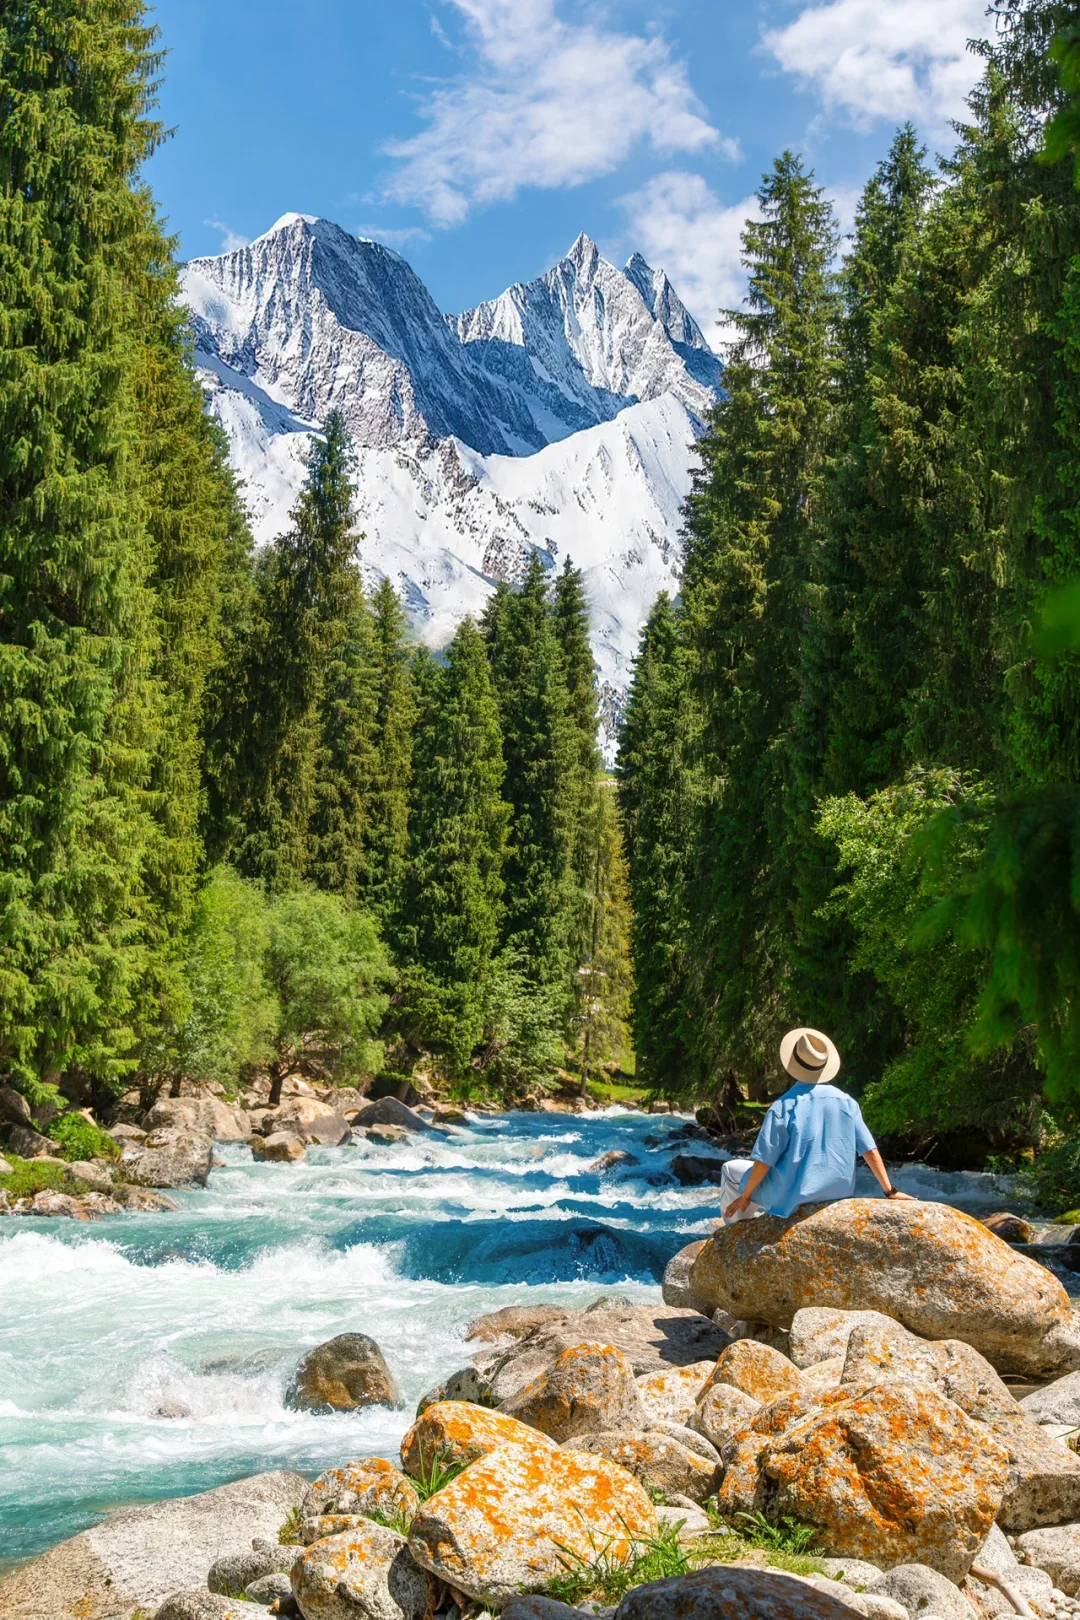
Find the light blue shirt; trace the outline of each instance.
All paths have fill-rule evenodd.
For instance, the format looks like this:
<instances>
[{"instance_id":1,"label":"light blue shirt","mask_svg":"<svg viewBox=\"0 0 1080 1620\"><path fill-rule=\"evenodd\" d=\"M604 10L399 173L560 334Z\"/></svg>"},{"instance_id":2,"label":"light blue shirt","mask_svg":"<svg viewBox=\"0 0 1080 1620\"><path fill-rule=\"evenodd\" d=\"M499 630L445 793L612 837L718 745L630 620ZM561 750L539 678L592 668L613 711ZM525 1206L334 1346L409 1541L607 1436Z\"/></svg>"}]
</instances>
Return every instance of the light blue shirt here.
<instances>
[{"instance_id":1,"label":"light blue shirt","mask_svg":"<svg viewBox=\"0 0 1080 1620\"><path fill-rule=\"evenodd\" d=\"M855 1099L830 1083L796 1083L771 1105L763 1121L752 1152L753 1159L771 1167L753 1194L753 1201L770 1214L787 1217L802 1203L845 1199L854 1196L857 1158L876 1147Z\"/></svg>"}]
</instances>

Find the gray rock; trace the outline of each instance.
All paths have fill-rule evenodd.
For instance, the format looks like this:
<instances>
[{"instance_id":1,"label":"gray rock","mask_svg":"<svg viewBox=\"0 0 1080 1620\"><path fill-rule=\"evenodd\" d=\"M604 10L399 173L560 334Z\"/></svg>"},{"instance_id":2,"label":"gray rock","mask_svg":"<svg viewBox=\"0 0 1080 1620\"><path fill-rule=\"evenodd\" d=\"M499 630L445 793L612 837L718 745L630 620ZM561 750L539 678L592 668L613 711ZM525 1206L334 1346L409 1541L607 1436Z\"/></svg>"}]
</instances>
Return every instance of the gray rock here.
<instances>
[{"instance_id":1,"label":"gray rock","mask_svg":"<svg viewBox=\"0 0 1080 1620\"><path fill-rule=\"evenodd\" d=\"M250 1549L253 1536L275 1543L282 1523L303 1498L308 1483L298 1474L281 1471L257 1475L198 1495L123 1510L7 1574L0 1582L0 1614L7 1620L31 1620L81 1613L110 1616L140 1608L151 1614L175 1594L200 1589L205 1597L207 1572L216 1559Z\"/></svg>"},{"instance_id":2,"label":"gray rock","mask_svg":"<svg viewBox=\"0 0 1080 1620\"><path fill-rule=\"evenodd\" d=\"M490 1386L475 1366L469 1366L453 1373L445 1380L423 1396L417 1406L417 1418L431 1406L444 1401L458 1401L490 1408L495 1405Z\"/></svg>"},{"instance_id":3,"label":"gray rock","mask_svg":"<svg viewBox=\"0 0 1080 1620\"><path fill-rule=\"evenodd\" d=\"M1070 1373L1022 1398L1019 1404L1025 1413L1038 1424L1049 1423L1080 1427L1080 1371Z\"/></svg>"},{"instance_id":4,"label":"gray rock","mask_svg":"<svg viewBox=\"0 0 1080 1620\"><path fill-rule=\"evenodd\" d=\"M885 1328L898 1326L891 1317L874 1310L843 1310L826 1307L806 1307L795 1312L790 1331L791 1358L800 1369L846 1354L851 1333L858 1326L875 1326Z\"/></svg>"},{"instance_id":5,"label":"gray rock","mask_svg":"<svg viewBox=\"0 0 1080 1620\"><path fill-rule=\"evenodd\" d=\"M718 1464L721 1460L718 1448L704 1435L692 1429L676 1423L652 1419L649 1424L648 1432L662 1434L679 1442L680 1444L711 1462Z\"/></svg>"},{"instance_id":6,"label":"gray rock","mask_svg":"<svg viewBox=\"0 0 1080 1620\"><path fill-rule=\"evenodd\" d=\"M214 1096L205 1095L197 1097L163 1098L156 1102L142 1120L143 1128L148 1132L163 1128L184 1130L224 1141L246 1141L252 1132L245 1110L230 1106Z\"/></svg>"},{"instance_id":7,"label":"gray rock","mask_svg":"<svg viewBox=\"0 0 1080 1620\"><path fill-rule=\"evenodd\" d=\"M320 1411L336 1410L347 1411L373 1405L400 1405L400 1395L381 1351L375 1341L362 1333L341 1334L310 1351L299 1364L286 1393L286 1404L294 1409Z\"/></svg>"},{"instance_id":8,"label":"gray rock","mask_svg":"<svg viewBox=\"0 0 1080 1620\"><path fill-rule=\"evenodd\" d=\"M297 1554L294 1547L259 1539L250 1549L217 1559L210 1567L206 1581L209 1592L230 1596L242 1592L252 1583L272 1573L288 1573Z\"/></svg>"},{"instance_id":9,"label":"gray rock","mask_svg":"<svg viewBox=\"0 0 1080 1620\"><path fill-rule=\"evenodd\" d=\"M681 1505L675 1506L659 1504L657 1508L657 1518L661 1527L669 1527L675 1529L681 1540L693 1540L709 1531L711 1524L707 1513L695 1504L691 1509Z\"/></svg>"},{"instance_id":10,"label":"gray rock","mask_svg":"<svg viewBox=\"0 0 1080 1620\"><path fill-rule=\"evenodd\" d=\"M686 1154L676 1154L671 1161L671 1171L682 1186L720 1185L724 1166L729 1161L713 1156Z\"/></svg>"},{"instance_id":11,"label":"gray rock","mask_svg":"<svg viewBox=\"0 0 1080 1620\"><path fill-rule=\"evenodd\" d=\"M739 1433L748 1428L761 1408L762 1403L744 1392L726 1384L716 1384L711 1387L699 1403L690 1421L690 1427L704 1436L720 1452Z\"/></svg>"},{"instance_id":12,"label":"gray rock","mask_svg":"<svg viewBox=\"0 0 1080 1620\"><path fill-rule=\"evenodd\" d=\"M592 1612L574 1608L552 1599L537 1595L523 1595L511 1599L501 1612L501 1620L583 1620Z\"/></svg>"},{"instance_id":13,"label":"gray rock","mask_svg":"<svg viewBox=\"0 0 1080 1620\"><path fill-rule=\"evenodd\" d=\"M1007 1449L1009 1456L1009 1474L997 1521L1007 1530L1018 1533L1044 1526L1080 1520L1080 1458L1062 1442L1051 1437L1022 1412L987 1419L982 1425Z\"/></svg>"},{"instance_id":14,"label":"gray rock","mask_svg":"<svg viewBox=\"0 0 1080 1620\"><path fill-rule=\"evenodd\" d=\"M693 1310L705 1315L711 1315L711 1308L707 1299L692 1288L689 1281L691 1267L704 1245L704 1240L699 1240L678 1251L668 1263L663 1276L662 1295L665 1304L680 1308Z\"/></svg>"},{"instance_id":15,"label":"gray rock","mask_svg":"<svg viewBox=\"0 0 1080 1620\"><path fill-rule=\"evenodd\" d=\"M853 1606L857 1604L867 1620L910 1620L909 1611L895 1599L874 1591L855 1591L849 1601Z\"/></svg>"},{"instance_id":16,"label":"gray rock","mask_svg":"<svg viewBox=\"0 0 1080 1620\"><path fill-rule=\"evenodd\" d=\"M1041 1613L1048 1613L1054 1583L1049 1574L1038 1568L1020 1565L1002 1530L995 1523L974 1560L974 1566L1001 1576ZM1013 1605L1005 1594L991 1583L982 1582L969 1572L962 1589L978 1611L987 1616L1014 1613Z\"/></svg>"},{"instance_id":17,"label":"gray rock","mask_svg":"<svg viewBox=\"0 0 1080 1620\"><path fill-rule=\"evenodd\" d=\"M617 1608L615 1620L852 1620L852 1609L841 1598L802 1579L772 1571L733 1565L718 1565L687 1575L638 1586L627 1593Z\"/></svg>"},{"instance_id":18,"label":"gray rock","mask_svg":"<svg viewBox=\"0 0 1080 1620\"><path fill-rule=\"evenodd\" d=\"M290 1597L292 1591L290 1578L288 1572L272 1572L250 1583L243 1594L248 1601L264 1605L268 1605L276 1599ZM295 1555L296 1549L289 1549Z\"/></svg>"},{"instance_id":19,"label":"gray rock","mask_svg":"<svg viewBox=\"0 0 1080 1620\"><path fill-rule=\"evenodd\" d=\"M0 1176L5 1175L13 1174L13 1166L6 1160L0 1157Z\"/></svg>"},{"instance_id":20,"label":"gray rock","mask_svg":"<svg viewBox=\"0 0 1080 1620\"><path fill-rule=\"evenodd\" d=\"M5 1133L7 1145L15 1155L25 1159L34 1159L44 1157L51 1157L56 1144L48 1138L29 1126L18 1124L9 1124Z\"/></svg>"},{"instance_id":21,"label":"gray rock","mask_svg":"<svg viewBox=\"0 0 1080 1620\"><path fill-rule=\"evenodd\" d=\"M847 1585L857 1590L870 1586L879 1579L883 1571L875 1565L864 1560L835 1557L823 1557L820 1561L825 1573L832 1578L843 1581Z\"/></svg>"},{"instance_id":22,"label":"gray rock","mask_svg":"<svg viewBox=\"0 0 1080 1620\"><path fill-rule=\"evenodd\" d=\"M1045 1572L1057 1587L1070 1596L1080 1595L1080 1522L1036 1529L1022 1534L1018 1537L1018 1545L1028 1565Z\"/></svg>"},{"instance_id":23,"label":"gray rock","mask_svg":"<svg viewBox=\"0 0 1080 1620\"><path fill-rule=\"evenodd\" d=\"M30 1106L26 1098L9 1085L0 1084L0 1120L16 1125L33 1128L33 1118Z\"/></svg>"},{"instance_id":24,"label":"gray rock","mask_svg":"<svg viewBox=\"0 0 1080 1620\"><path fill-rule=\"evenodd\" d=\"M975 1609L954 1584L938 1571L921 1564L905 1564L892 1569L875 1581L870 1589L875 1593L893 1598L913 1615L931 1612L941 1620L978 1620Z\"/></svg>"},{"instance_id":25,"label":"gray rock","mask_svg":"<svg viewBox=\"0 0 1080 1620\"><path fill-rule=\"evenodd\" d=\"M176 1127L165 1127L148 1133L144 1147L136 1157L125 1161L128 1177L138 1185L153 1187L177 1187L194 1184L206 1185L214 1154L212 1139L208 1136Z\"/></svg>"},{"instance_id":26,"label":"gray rock","mask_svg":"<svg viewBox=\"0 0 1080 1620\"><path fill-rule=\"evenodd\" d=\"M214 1594L204 1588L175 1592L155 1612L153 1620L245 1620L265 1612L258 1604Z\"/></svg>"},{"instance_id":27,"label":"gray rock","mask_svg":"<svg viewBox=\"0 0 1080 1620\"><path fill-rule=\"evenodd\" d=\"M410 1131L446 1135L445 1131L423 1119L404 1103L394 1097L386 1096L366 1105L357 1111L352 1120L353 1129L363 1129L379 1125L396 1125Z\"/></svg>"},{"instance_id":28,"label":"gray rock","mask_svg":"<svg viewBox=\"0 0 1080 1620\"><path fill-rule=\"evenodd\" d=\"M850 1334L841 1380L845 1384L904 1381L935 1390L960 1406L969 1416L984 1422L1007 1417L1011 1423L1026 1423L1013 1396L988 1361L971 1346L958 1340L927 1341L908 1331L897 1322L857 1325Z\"/></svg>"},{"instance_id":29,"label":"gray rock","mask_svg":"<svg viewBox=\"0 0 1080 1620\"><path fill-rule=\"evenodd\" d=\"M405 1539L388 1528L366 1520L363 1527L316 1542L301 1553L292 1569L292 1590L306 1620L422 1620L427 1610L428 1578L411 1557Z\"/></svg>"}]
</instances>

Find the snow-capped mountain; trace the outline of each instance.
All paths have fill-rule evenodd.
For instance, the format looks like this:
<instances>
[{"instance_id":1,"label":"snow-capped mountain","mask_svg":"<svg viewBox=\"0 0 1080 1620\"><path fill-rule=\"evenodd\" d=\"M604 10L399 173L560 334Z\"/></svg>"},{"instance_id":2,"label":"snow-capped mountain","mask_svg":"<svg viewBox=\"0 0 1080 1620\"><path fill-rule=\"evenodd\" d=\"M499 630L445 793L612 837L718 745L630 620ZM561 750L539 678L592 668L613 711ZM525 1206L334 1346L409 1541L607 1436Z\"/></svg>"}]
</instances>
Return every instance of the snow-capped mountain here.
<instances>
[{"instance_id":1,"label":"snow-capped mountain","mask_svg":"<svg viewBox=\"0 0 1080 1620\"><path fill-rule=\"evenodd\" d=\"M721 366L665 276L636 255L619 271L583 235L549 272L457 317L443 316L410 265L385 245L358 239L328 222L292 213L244 249L189 263L183 281L208 400L227 431L259 543L282 531L303 475L310 435L334 407L342 412L357 445L357 548L368 577L389 576L400 590L415 633L434 649L443 646L465 613L479 614L497 579L516 579L534 548L554 567L568 554L586 575L609 753L642 622L660 588L678 588L680 507L689 487L693 442L719 386Z\"/></svg>"}]
</instances>

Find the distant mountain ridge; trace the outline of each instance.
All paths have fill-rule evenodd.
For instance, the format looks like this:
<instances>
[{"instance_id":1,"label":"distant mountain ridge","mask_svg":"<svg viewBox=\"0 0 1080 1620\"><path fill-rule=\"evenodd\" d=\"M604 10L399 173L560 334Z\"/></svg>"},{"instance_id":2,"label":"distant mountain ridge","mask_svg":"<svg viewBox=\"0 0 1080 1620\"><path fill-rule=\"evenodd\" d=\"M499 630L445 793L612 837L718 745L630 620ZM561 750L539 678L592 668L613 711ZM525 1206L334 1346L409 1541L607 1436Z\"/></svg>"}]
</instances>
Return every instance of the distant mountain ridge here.
<instances>
[{"instance_id":1,"label":"distant mountain ridge","mask_svg":"<svg viewBox=\"0 0 1080 1620\"><path fill-rule=\"evenodd\" d=\"M204 386L227 432L260 543L280 532L303 476L306 440L334 407L341 411L358 447L357 514L361 560L370 578L388 575L400 590L416 634L430 646L443 645L465 613L479 614L497 579L517 577L535 547L552 567L568 552L585 573L610 745L641 623L660 588L678 588L680 507L689 487L692 447L720 385L722 367L665 275L636 255L619 271L584 234L547 273L457 316L445 316L400 254L321 219L291 213L245 248L188 263L182 275Z\"/></svg>"}]
</instances>

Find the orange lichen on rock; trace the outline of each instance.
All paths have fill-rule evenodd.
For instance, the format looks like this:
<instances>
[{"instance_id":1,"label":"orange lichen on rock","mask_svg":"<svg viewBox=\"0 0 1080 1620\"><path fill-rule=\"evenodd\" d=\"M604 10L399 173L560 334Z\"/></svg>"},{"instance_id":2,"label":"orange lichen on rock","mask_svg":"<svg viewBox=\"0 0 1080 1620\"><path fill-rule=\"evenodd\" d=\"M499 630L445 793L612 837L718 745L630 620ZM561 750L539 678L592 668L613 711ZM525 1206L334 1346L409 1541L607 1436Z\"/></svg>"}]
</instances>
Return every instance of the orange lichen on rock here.
<instances>
[{"instance_id":1,"label":"orange lichen on rock","mask_svg":"<svg viewBox=\"0 0 1080 1620\"><path fill-rule=\"evenodd\" d=\"M423 1620L428 1608L429 1583L426 1574L414 1562L403 1537L388 1528L369 1521L350 1531L314 1543L296 1558L290 1576L294 1596L306 1620L343 1620L347 1617L362 1616L367 1620Z\"/></svg>"},{"instance_id":2,"label":"orange lichen on rock","mask_svg":"<svg viewBox=\"0 0 1080 1620\"><path fill-rule=\"evenodd\" d=\"M644 1484L663 1491L670 1496L681 1495L700 1503L715 1490L720 1478L720 1468L716 1460L694 1451L673 1436L662 1432L617 1431L577 1437L566 1442L563 1449L580 1451L605 1456L632 1474Z\"/></svg>"},{"instance_id":3,"label":"orange lichen on rock","mask_svg":"<svg viewBox=\"0 0 1080 1620\"><path fill-rule=\"evenodd\" d=\"M515 1445L546 1453L556 1450L553 1441L536 1430L510 1416L464 1402L439 1402L428 1408L405 1435L401 1447L402 1465L406 1474L421 1479L437 1461L443 1464L470 1463L499 1448Z\"/></svg>"},{"instance_id":4,"label":"orange lichen on rock","mask_svg":"<svg viewBox=\"0 0 1080 1620\"><path fill-rule=\"evenodd\" d=\"M502 1403L501 1410L560 1442L580 1435L620 1429L641 1430L647 1427L647 1417L638 1392L630 1359L610 1344L582 1342L561 1352L553 1366L538 1376L519 1393Z\"/></svg>"},{"instance_id":5,"label":"orange lichen on rock","mask_svg":"<svg viewBox=\"0 0 1080 1620\"><path fill-rule=\"evenodd\" d=\"M602 1550L613 1560L627 1560L634 1542L657 1534L655 1509L639 1483L625 1470L604 1457L573 1451L530 1449L512 1444L475 1462L421 1506L410 1530L409 1548L416 1563L466 1595L498 1608L519 1592L537 1589L573 1566L575 1557L588 1561Z\"/></svg>"},{"instance_id":6,"label":"orange lichen on rock","mask_svg":"<svg viewBox=\"0 0 1080 1620\"><path fill-rule=\"evenodd\" d=\"M848 1386L823 1394L792 1395L763 1410L748 1429L733 1442L734 1454L717 1498L724 1515L761 1510L771 1517L788 1515L815 1526L827 1551L887 1566L907 1562L928 1564L955 1582L962 1580L1000 1510L1009 1470L1008 1453L985 1428L936 1391L901 1383L891 1386Z\"/></svg>"},{"instance_id":7,"label":"orange lichen on rock","mask_svg":"<svg viewBox=\"0 0 1080 1620\"><path fill-rule=\"evenodd\" d=\"M800 1372L788 1358L769 1346L751 1339L735 1341L722 1352L698 1398L717 1384L726 1384L748 1395L763 1405L769 1404L783 1395L800 1390L804 1386Z\"/></svg>"},{"instance_id":8,"label":"orange lichen on rock","mask_svg":"<svg viewBox=\"0 0 1080 1620\"><path fill-rule=\"evenodd\" d=\"M363 1515L375 1510L389 1518L401 1514L411 1516L419 1505L419 1496L414 1486L394 1464L383 1458L369 1458L347 1463L341 1467L325 1471L309 1487L301 1509L304 1518L318 1518L337 1515Z\"/></svg>"},{"instance_id":9,"label":"orange lichen on rock","mask_svg":"<svg viewBox=\"0 0 1080 1620\"><path fill-rule=\"evenodd\" d=\"M649 1418L685 1424L693 1414L695 1406L714 1370L713 1362L698 1362L686 1367L671 1367L638 1376L635 1381L639 1396Z\"/></svg>"},{"instance_id":10,"label":"orange lichen on rock","mask_svg":"<svg viewBox=\"0 0 1080 1620\"><path fill-rule=\"evenodd\" d=\"M789 1219L766 1216L720 1228L705 1244L691 1270L690 1285L715 1307L786 1329L799 1309L812 1306L879 1311L928 1339L958 1338L978 1350L999 1370L1043 1375L1080 1366L1080 1333L1073 1324L1068 1297L1060 1283L1043 1267L1017 1253L970 1216L939 1203L852 1199L821 1206L808 1206Z\"/></svg>"}]
</instances>

